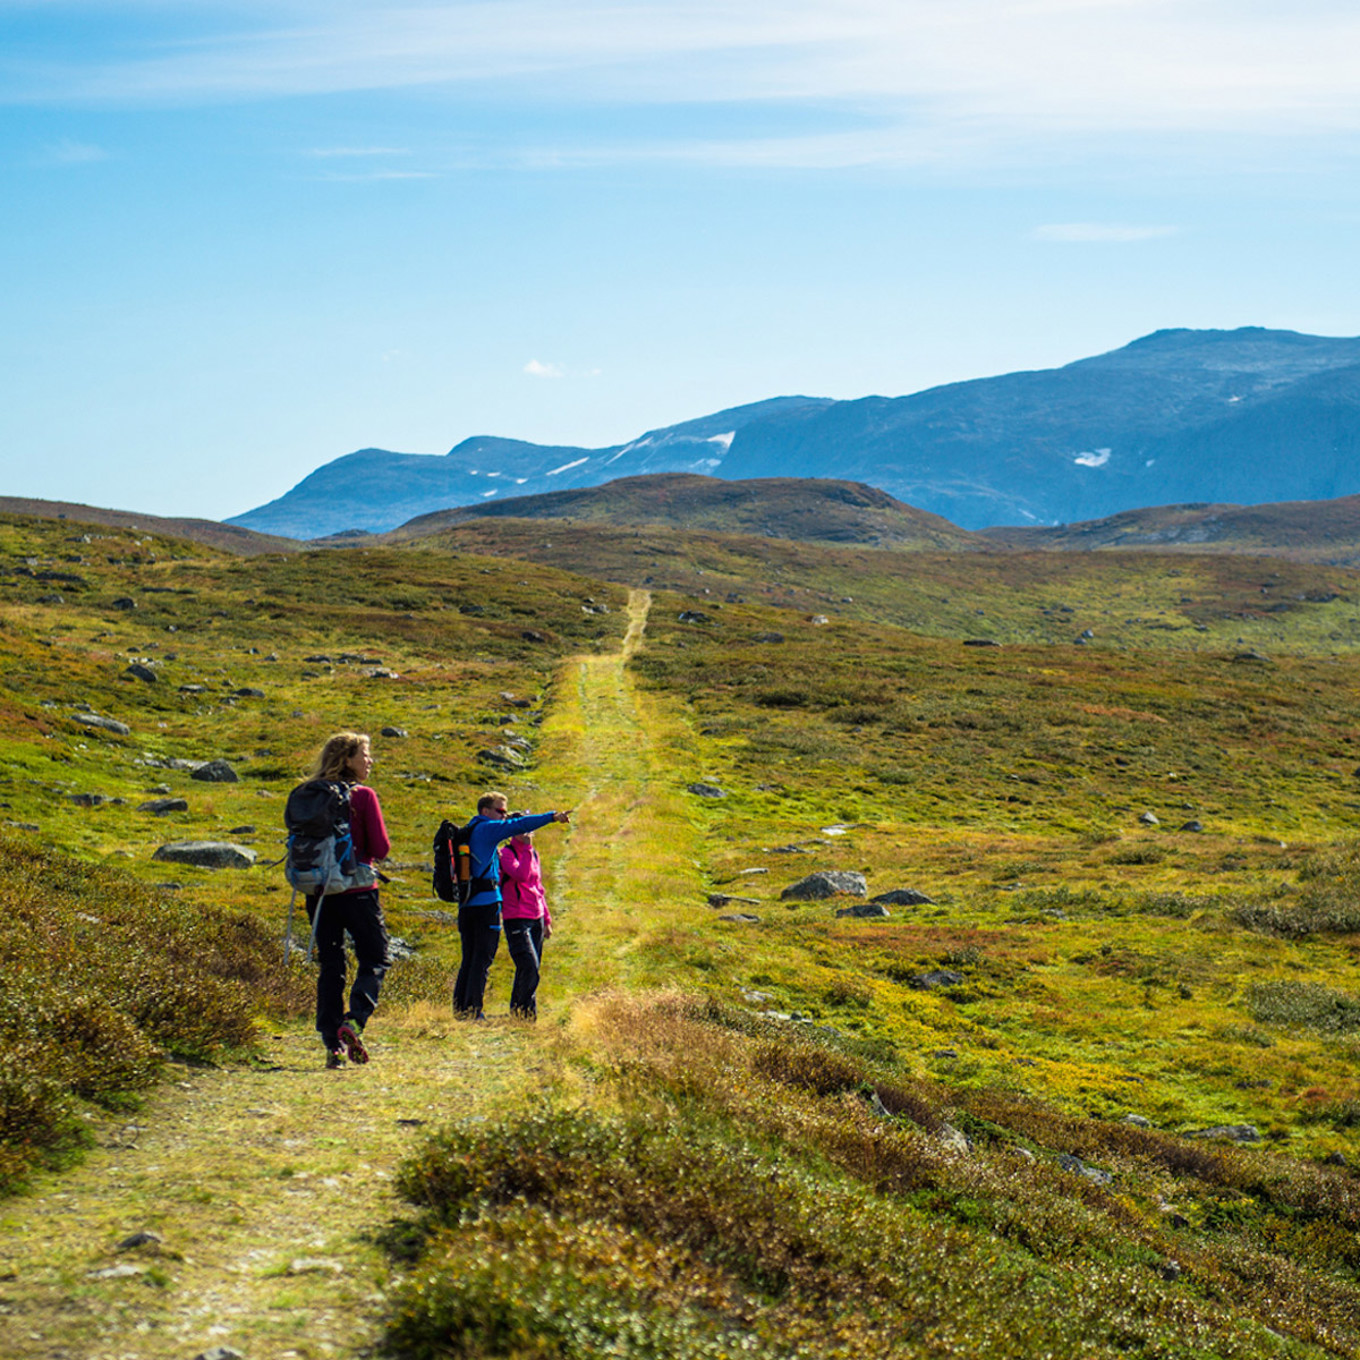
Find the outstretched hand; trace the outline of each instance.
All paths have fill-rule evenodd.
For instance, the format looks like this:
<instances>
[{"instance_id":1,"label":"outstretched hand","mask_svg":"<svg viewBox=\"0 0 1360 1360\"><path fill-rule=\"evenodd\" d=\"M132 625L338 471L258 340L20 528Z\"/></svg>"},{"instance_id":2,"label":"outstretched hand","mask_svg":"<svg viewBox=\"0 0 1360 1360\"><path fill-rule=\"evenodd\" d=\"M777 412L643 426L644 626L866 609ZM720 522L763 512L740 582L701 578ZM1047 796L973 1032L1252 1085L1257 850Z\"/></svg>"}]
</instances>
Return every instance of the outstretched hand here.
<instances>
[{"instance_id":1,"label":"outstretched hand","mask_svg":"<svg viewBox=\"0 0 1360 1360\"><path fill-rule=\"evenodd\" d=\"M570 823L570 811L559 811L554 814L554 820L559 823Z\"/></svg>"}]
</instances>

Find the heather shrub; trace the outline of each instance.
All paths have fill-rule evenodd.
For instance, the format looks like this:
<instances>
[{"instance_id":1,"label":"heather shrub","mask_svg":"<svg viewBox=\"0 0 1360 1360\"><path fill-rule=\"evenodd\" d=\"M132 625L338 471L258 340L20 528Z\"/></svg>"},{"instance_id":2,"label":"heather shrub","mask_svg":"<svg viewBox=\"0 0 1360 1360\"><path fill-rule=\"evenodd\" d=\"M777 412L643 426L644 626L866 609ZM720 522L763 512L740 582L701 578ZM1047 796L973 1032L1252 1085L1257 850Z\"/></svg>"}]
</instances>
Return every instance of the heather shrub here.
<instances>
[{"instance_id":1,"label":"heather shrub","mask_svg":"<svg viewBox=\"0 0 1360 1360\"><path fill-rule=\"evenodd\" d=\"M199 905L183 896L162 893L115 871L80 863L25 840L0 834L0 849L10 867L0 891L0 958L5 968L5 987L0 993L0 1193L16 1188L26 1167L59 1159L82 1142L80 1101L111 1109L124 1108L154 1081L167 1055L196 1061L252 1043L257 1012L306 1004L305 983L284 970L278 942L259 919Z\"/></svg>"}]
</instances>

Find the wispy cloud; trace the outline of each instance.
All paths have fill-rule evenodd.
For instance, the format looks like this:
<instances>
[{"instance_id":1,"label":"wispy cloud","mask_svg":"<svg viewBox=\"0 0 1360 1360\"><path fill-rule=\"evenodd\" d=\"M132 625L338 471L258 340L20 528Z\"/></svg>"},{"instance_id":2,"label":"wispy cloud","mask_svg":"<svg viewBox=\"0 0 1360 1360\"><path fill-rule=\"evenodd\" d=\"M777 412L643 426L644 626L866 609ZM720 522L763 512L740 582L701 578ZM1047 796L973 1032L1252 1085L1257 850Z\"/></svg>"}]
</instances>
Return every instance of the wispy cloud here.
<instances>
[{"instance_id":1,"label":"wispy cloud","mask_svg":"<svg viewBox=\"0 0 1360 1360\"><path fill-rule=\"evenodd\" d=\"M1336 0L1089 0L754 0L740 7L723 0L463 0L281 0L253 30L243 25L241 5L221 5L215 34L159 43L146 40L145 12L125 40L90 49L74 45L60 15L77 9L75 0L52 0L52 39L5 63L0 98L15 102L209 102L422 86L457 90L463 97L562 105L763 103L854 109L865 116L865 130L824 137L739 139L677 135L690 157L743 162L838 164L932 159L971 149L1118 135L1225 134L1244 138L1360 132L1360 10ZM107 0L105 31L140 8L125 0ZM585 136L559 153L566 158L597 147ZM381 148L337 148L331 154L396 154Z\"/></svg>"},{"instance_id":2,"label":"wispy cloud","mask_svg":"<svg viewBox=\"0 0 1360 1360\"><path fill-rule=\"evenodd\" d=\"M524 364L523 373L536 378L551 379L560 379L566 377L566 369L558 363L544 363L535 358Z\"/></svg>"},{"instance_id":3,"label":"wispy cloud","mask_svg":"<svg viewBox=\"0 0 1360 1360\"><path fill-rule=\"evenodd\" d=\"M46 148L44 158L48 163L63 165L76 165L96 163L109 159L110 153L101 146L64 139Z\"/></svg>"},{"instance_id":4,"label":"wispy cloud","mask_svg":"<svg viewBox=\"0 0 1360 1360\"><path fill-rule=\"evenodd\" d=\"M1031 234L1033 239L1046 242L1124 244L1164 238L1178 234L1179 228L1172 226L1142 226L1111 223L1076 222L1040 225Z\"/></svg>"},{"instance_id":5,"label":"wispy cloud","mask_svg":"<svg viewBox=\"0 0 1360 1360\"><path fill-rule=\"evenodd\" d=\"M318 158L359 158L366 157L407 156L412 154L410 148L374 147L330 147L326 148L310 148L303 154Z\"/></svg>"}]
</instances>

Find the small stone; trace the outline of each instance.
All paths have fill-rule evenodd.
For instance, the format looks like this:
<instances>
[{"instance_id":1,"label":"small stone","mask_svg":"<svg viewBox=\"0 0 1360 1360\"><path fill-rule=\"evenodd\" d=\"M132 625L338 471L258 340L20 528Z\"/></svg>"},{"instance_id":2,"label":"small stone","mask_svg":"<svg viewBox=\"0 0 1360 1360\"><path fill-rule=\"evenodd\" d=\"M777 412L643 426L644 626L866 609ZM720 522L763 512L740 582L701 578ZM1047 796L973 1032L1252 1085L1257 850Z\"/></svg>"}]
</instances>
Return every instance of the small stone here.
<instances>
[{"instance_id":1,"label":"small stone","mask_svg":"<svg viewBox=\"0 0 1360 1360\"><path fill-rule=\"evenodd\" d=\"M234 691L236 697L247 698L262 698L266 697L264 691L260 689L251 687L244 687Z\"/></svg>"},{"instance_id":2,"label":"small stone","mask_svg":"<svg viewBox=\"0 0 1360 1360\"><path fill-rule=\"evenodd\" d=\"M836 910L836 918L852 917L859 918L887 918L890 914L887 907L877 902L859 903Z\"/></svg>"},{"instance_id":3,"label":"small stone","mask_svg":"<svg viewBox=\"0 0 1360 1360\"><path fill-rule=\"evenodd\" d=\"M709 622L709 616L699 611L685 610L680 612L677 616L678 621L682 623L695 624L704 624Z\"/></svg>"},{"instance_id":4,"label":"small stone","mask_svg":"<svg viewBox=\"0 0 1360 1360\"><path fill-rule=\"evenodd\" d=\"M344 1267L337 1261L325 1258L298 1258L289 1263L289 1275L295 1275L313 1273L328 1273L334 1275L340 1275L344 1273Z\"/></svg>"},{"instance_id":5,"label":"small stone","mask_svg":"<svg viewBox=\"0 0 1360 1360\"><path fill-rule=\"evenodd\" d=\"M409 737L408 730L393 726L385 726L380 731L380 735L384 737L397 739Z\"/></svg>"},{"instance_id":6,"label":"small stone","mask_svg":"<svg viewBox=\"0 0 1360 1360\"><path fill-rule=\"evenodd\" d=\"M94 1279L110 1279L131 1278L145 1275L149 1267L128 1263L117 1265L87 1272L87 1278Z\"/></svg>"},{"instance_id":7,"label":"small stone","mask_svg":"<svg viewBox=\"0 0 1360 1360\"><path fill-rule=\"evenodd\" d=\"M1248 1124L1215 1126L1185 1132L1186 1137L1236 1142L1242 1143L1258 1141L1261 1136L1256 1126Z\"/></svg>"},{"instance_id":8,"label":"small stone","mask_svg":"<svg viewBox=\"0 0 1360 1360\"><path fill-rule=\"evenodd\" d=\"M1139 818L1140 823L1150 826L1155 826L1160 824L1159 820L1153 812L1149 811L1145 811Z\"/></svg>"},{"instance_id":9,"label":"small stone","mask_svg":"<svg viewBox=\"0 0 1360 1360\"><path fill-rule=\"evenodd\" d=\"M149 683L154 683L158 680L155 671L143 664L134 662L128 665L123 672L124 676L140 680Z\"/></svg>"},{"instance_id":10,"label":"small stone","mask_svg":"<svg viewBox=\"0 0 1360 1360\"><path fill-rule=\"evenodd\" d=\"M1058 1165L1070 1173L1082 1176L1096 1184L1109 1184L1112 1180L1112 1176L1107 1172L1095 1167L1090 1166L1077 1157L1067 1154L1060 1154L1057 1159Z\"/></svg>"},{"instance_id":11,"label":"small stone","mask_svg":"<svg viewBox=\"0 0 1360 1360\"><path fill-rule=\"evenodd\" d=\"M131 732L129 726L116 720L89 713L79 713L74 715L74 720L88 727L111 732L120 735L127 735Z\"/></svg>"},{"instance_id":12,"label":"small stone","mask_svg":"<svg viewBox=\"0 0 1360 1360\"><path fill-rule=\"evenodd\" d=\"M192 1360L245 1360L243 1353L228 1346L214 1346L195 1355Z\"/></svg>"},{"instance_id":13,"label":"small stone","mask_svg":"<svg viewBox=\"0 0 1360 1360\"><path fill-rule=\"evenodd\" d=\"M780 644L785 641L785 637L782 633L776 632L765 632L755 636L754 641L759 643L776 644Z\"/></svg>"},{"instance_id":14,"label":"small stone","mask_svg":"<svg viewBox=\"0 0 1360 1360\"><path fill-rule=\"evenodd\" d=\"M724 798L728 796L727 792L718 786L705 783L694 783L687 786L687 792L700 797L715 799Z\"/></svg>"},{"instance_id":15,"label":"small stone","mask_svg":"<svg viewBox=\"0 0 1360 1360\"><path fill-rule=\"evenodd\" d=\"M521 636L524 641L535 643L545 643L547 640L546 636L541 633L534 630L523 630Z\"/></svg>"},{"instance_id":16,"label":"small stone","mask_svg":"<svg viewBox=\"0 0 1360 1360\"><path fill-rule=\"evenodd\" d=\"M228 834L235 835L249 835L257 833L257 827L252 824L245 824L229 828Z\"/></svg>"},{"instance_id":17,"label":"small stone","mask_svg":"<svg viewBox=\"0 0 1360 1360\"><path fill-rule=\"evenodd\" d=\"M1130 1113L1124 1117L1124 1123L1137 1128L1148 1129L1152 1127L1151 1121L1144 1116L1134 1113Z\"/></svg>"},{"instance_id":18,"label":"small stone","mask_svg":"<svg viewBox=\"0 0 1360 1360\"><path fill-rule=\"evenodd\" d=\"M95 793L79 793L70 796L70 801L78 806L89 807L99 806L108 801L104 795Z\"/></svg>"},{"instance_id":19,"label":"small stone","mask_svg":"<svg viewBox=\"0 0 1360 1360\"><path fill-rule=\"evenodd\" d=\"M164 1239L158 1234L152 1231L143 1230L128 1236L119 1243L117 1249L121 1251L152 1245L160 1245Z\"/></svg>"},{"instance_id":20,"label":"small stone","mask_svg":"<svg viewBox=\"0 0 1360 1360\"><path fill-rule=\"evenodd\" d=\"M175 797L165 797L149 800L139 805L137 811L149 812L158 816L168 815L168 813L188 810L187 800Z\"/></svg>"},{"instance_id":21,"label":"small stone","mask_svg":"<svg viewBox=\"0 0 1360 1360\"><path fill-rule=\"evenodd\" d=\"M124 611L129 611L134 610L138 607L136 602L132 597L122 596L114 599L111 603L112 608Z\"/></svg>"},{"instance_id":22,"label":"small stone","mask_svg":"<svg viewBox=\"0 0 1360 1360\"><path fill-rule=\"evenodd\" d=\"M1179 829L1185 832L1199 833L1205 829L1200 821L1192 819L1182 824Z\"/></svg>"},{"instance_id":23,"label":"small stone","mask_svg":"<svg viewBox=\"0 0 1360 1360\"><path fill-rule=\"evenodd\" d=\"M741 913L732 913L719 916L718 920L735 923L759 923L760 917L751 914Z\"/></svg>"},{"instance_id":24,"label":"small stone","mask_svg":"<svg viewBox=\"0 0 1360 1360\"><path fill-rule=\"evenodd\" d=\"M968 647L981 648L986 648L999 647L1000 643L993 639L989 638L970 638L964 640L963 645Z\"/></svg>"}]
</instances>

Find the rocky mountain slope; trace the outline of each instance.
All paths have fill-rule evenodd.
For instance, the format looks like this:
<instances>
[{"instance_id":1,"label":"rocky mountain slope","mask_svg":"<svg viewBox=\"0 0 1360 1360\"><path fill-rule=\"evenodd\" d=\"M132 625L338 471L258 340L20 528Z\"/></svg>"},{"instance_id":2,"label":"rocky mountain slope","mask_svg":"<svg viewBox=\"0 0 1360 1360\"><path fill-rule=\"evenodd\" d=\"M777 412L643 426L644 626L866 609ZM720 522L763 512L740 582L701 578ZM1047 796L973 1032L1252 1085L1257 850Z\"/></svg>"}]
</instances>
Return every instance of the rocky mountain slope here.
<instances>
[{"instance_id":1,"label":"rocky mountain slope","mask_svg":"<svg viewBox=\"0 0 1360 1360\"><path fill-rule=\"evenodd\" d=\"M1360 341L1244 327L1233 331L1160 330L1118 350L1055 369L974 380L895 398L873 396L851 401L784 396L649 432L626 444L600 449L543 446L485 436L466 440L441 457L365 449L322 466L282 497L229 521L264 532L311 539L353 529L384 531L420 514L520 495L599 485L616 477L679 471L729 479L830 476L864 482L971 530L996 525L1050 525L1106 516L1142 506L1199 501L1261 502L1331 498L1360 491Z\"/></svg>"}]
</instances>

